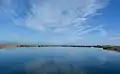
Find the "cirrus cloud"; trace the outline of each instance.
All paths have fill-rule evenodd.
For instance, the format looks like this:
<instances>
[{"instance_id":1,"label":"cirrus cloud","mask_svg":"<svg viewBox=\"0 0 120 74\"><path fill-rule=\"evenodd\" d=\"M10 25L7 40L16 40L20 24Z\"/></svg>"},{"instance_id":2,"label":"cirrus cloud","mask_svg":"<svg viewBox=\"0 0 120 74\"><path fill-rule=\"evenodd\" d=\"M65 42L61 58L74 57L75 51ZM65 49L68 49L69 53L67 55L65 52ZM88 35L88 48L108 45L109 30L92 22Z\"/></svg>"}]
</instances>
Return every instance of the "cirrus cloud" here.
<instances>
[{"instance_id":1,"label":"cirrus cloud","mask_svg":"<svg viewBox=\"0 0 120 74\"><path fill-rule=\"evenodd\" d=\"M42 32L46 33L44 34L51 33L51 37L53 35L54 41L54 39L59 41L59 40L70 41L72 39L76 41L79 39L82 39L82 37L84 34L88 34L93 31L97 30L99 31L101 35L105 35L108 33L103 29L102 25L93 26L88 23L87 24L87 19L91 19L91 16L96 15L98 11L99 10L105 7L109 2L109 0L23 0L19 1L13 0L6 0L6 2L3 0L0 2L3 3L4 11L5 12L10 15L13 15L9 17L9 18L13 20L14 24L28 28L34 30L41 32ZM59 36L56 35L59 34ZM71 39L68 38L71 37Z\"/></svg>"}]
</instances>

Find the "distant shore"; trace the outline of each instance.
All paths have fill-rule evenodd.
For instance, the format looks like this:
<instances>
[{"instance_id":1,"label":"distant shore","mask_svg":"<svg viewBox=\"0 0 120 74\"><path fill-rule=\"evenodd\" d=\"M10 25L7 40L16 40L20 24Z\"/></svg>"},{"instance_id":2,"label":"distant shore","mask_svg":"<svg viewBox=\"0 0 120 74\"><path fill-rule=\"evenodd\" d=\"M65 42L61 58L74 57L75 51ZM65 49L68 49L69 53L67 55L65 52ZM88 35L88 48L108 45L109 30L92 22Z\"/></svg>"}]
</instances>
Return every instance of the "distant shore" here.
<instances>
[{"instance_id":1,"label":"distant shore","mask_svg":"<svg viewBox=\"0 0 120 74\"><path fill-rule=\"evenodd\" d=\"M4 48L8 48L21 47L83 47L92 48L90 47L97 48L101 48L105 50L111 50L116 51L120 51L120 46L104 45L49 45L35 44L36 45L32 44L31 45L29 44L0 44L0 49Z\"/></svg>"}]
</instances>

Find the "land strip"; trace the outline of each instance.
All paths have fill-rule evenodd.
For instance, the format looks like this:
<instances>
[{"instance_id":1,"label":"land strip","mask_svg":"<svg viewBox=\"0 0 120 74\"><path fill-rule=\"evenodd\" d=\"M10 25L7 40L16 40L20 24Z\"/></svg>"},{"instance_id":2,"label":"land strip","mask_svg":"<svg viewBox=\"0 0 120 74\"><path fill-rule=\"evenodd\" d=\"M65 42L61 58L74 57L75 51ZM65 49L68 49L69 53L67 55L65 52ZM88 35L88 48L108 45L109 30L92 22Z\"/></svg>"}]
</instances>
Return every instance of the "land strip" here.
<instances>
[{"instance_id":1,"label":"land strip","mask_svg":"<svg viewBox=\"0 0 120 74\"><path fill-rule=\"evenodd\" d=\"M5 48L10 48L23 47L81 47L94 48L101 48L105 50L118 51L120 52L120 46L104 45L49 45L35 44L0 44L0 49Z\"/></svg>"}]
</instances>

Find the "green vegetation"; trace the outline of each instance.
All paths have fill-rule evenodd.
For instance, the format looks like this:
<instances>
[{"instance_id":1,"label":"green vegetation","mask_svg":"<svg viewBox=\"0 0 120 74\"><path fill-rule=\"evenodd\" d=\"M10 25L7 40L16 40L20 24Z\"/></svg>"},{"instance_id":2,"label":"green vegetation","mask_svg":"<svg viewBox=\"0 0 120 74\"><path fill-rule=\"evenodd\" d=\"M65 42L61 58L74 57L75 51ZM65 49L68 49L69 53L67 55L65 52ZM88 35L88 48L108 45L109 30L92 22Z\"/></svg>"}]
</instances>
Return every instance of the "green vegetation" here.
<instances>
[{"instance_id":1,"label":"green vegetation","mask_svg":"<svg viewBox=\"0 0 120 74\"><path fill-rule=\"evenodd\" d=\"M106 45L108 46L103 46L103 49L106 50L119 51L120 53L120 46L110 46Z\"/></svg>"}]
</instances>

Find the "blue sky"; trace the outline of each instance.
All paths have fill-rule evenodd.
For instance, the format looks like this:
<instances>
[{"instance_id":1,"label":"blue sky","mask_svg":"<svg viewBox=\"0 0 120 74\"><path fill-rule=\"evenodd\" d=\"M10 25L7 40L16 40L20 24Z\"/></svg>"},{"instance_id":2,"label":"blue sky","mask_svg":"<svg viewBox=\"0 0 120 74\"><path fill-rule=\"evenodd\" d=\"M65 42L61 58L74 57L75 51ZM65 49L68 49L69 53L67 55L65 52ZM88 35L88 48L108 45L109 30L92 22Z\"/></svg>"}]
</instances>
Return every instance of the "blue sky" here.
<instances>
[{"instance_id":1,"label":"blue sky","mask_svg":"<svg viewBox=\"0 0 120 74\"><path fill-rule=\"evenodd\" d=\"M64 44L109 44L120 45L120 8L120 0L0 0L0 41L22 42L31 43L35 43Z\"/></svg>"}]
</instances>

